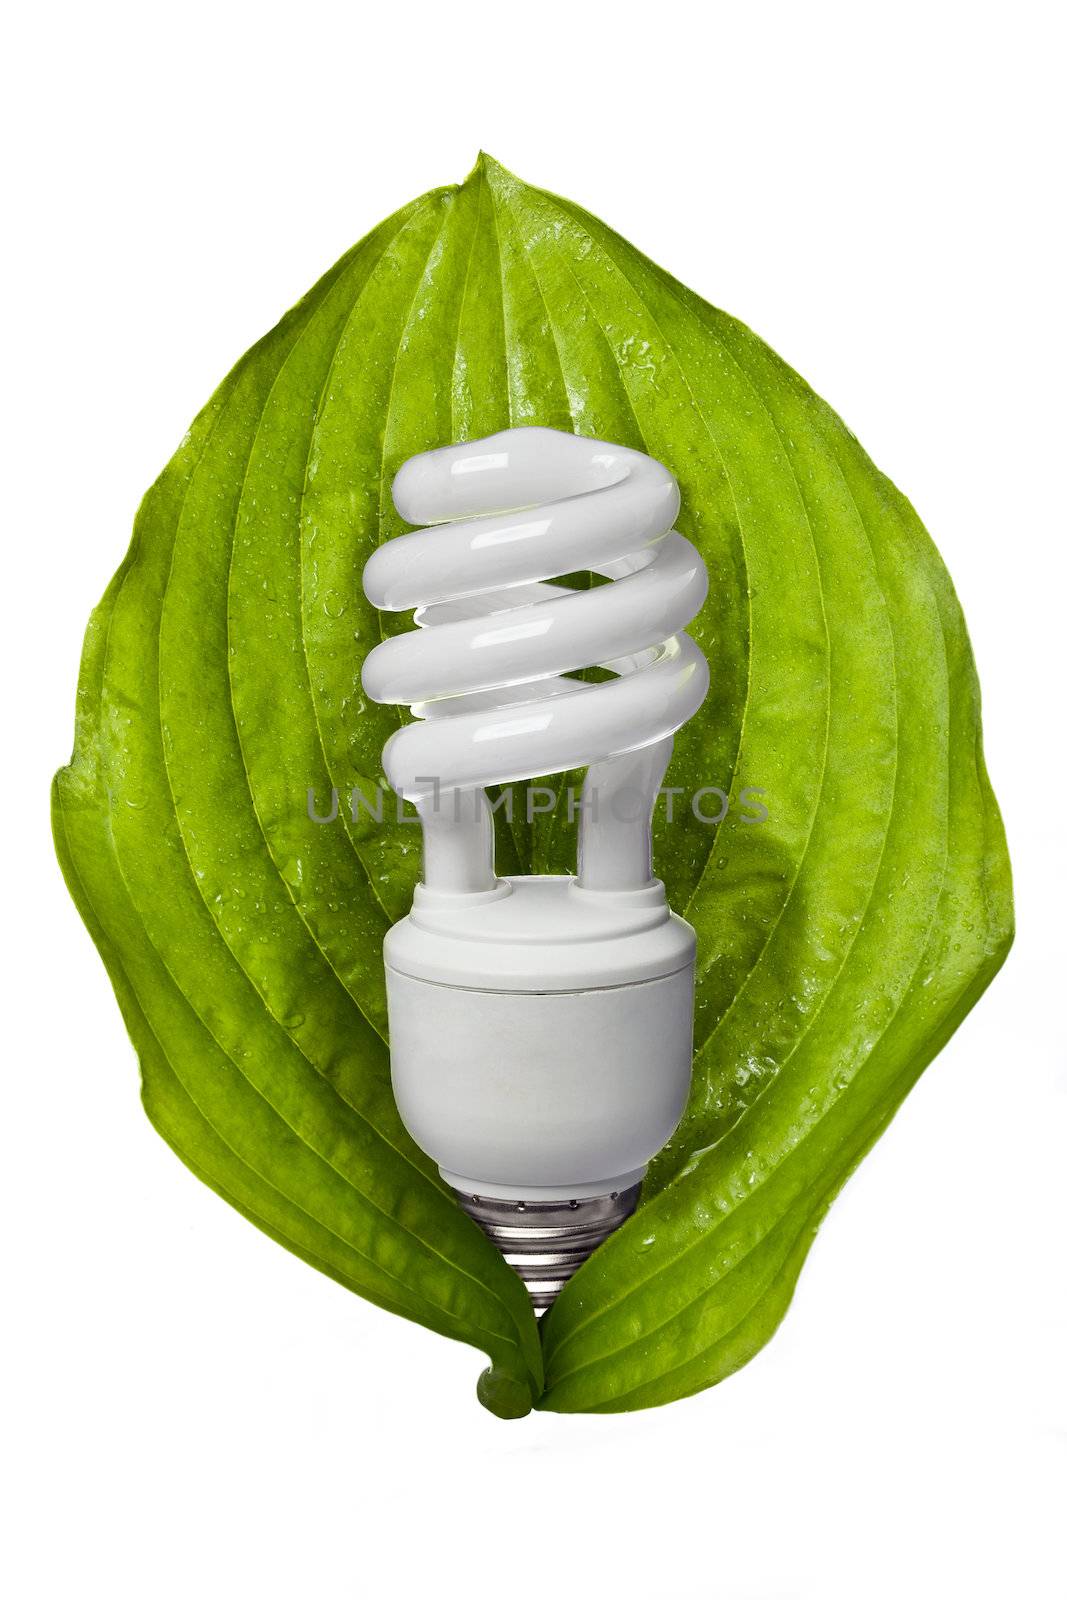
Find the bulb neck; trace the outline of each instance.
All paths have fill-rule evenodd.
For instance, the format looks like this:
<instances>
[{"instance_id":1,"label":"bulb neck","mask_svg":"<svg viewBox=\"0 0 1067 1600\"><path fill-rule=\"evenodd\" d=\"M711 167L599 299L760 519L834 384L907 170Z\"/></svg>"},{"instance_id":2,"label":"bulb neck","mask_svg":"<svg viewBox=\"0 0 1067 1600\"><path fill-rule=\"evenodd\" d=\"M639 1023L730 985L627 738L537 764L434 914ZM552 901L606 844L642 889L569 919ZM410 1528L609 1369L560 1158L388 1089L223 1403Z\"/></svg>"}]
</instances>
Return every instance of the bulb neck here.
<instances>
[{"instance_id":1,"label":"bulb neck","mask_svg":"<svg viewBox=\"0 0 1067 1600\"><path fill-rule=\"evenodd\" d=\"M693 963L696 939L687 924L671 913L659 879L634 889L617 891L588 890L571 876L542 876L499 878L490 889L470 894L417 885L410 915L387 932L384 949L387 979L391 971L414 979L479 991L569 992L618 986L665 976Z\"/></svg>"},{"instance_id":2,"label":"bulb neck","mask_svg":"<svg viewBox=\"0 0 1067 1600\"><path fill-rule=\"evenodd\" d=\"M385 942L392 1084L399 1114L415 1142L432 1158L465 1207L528 1284L537 1308L544 1311L578 1265L632 1213L647 1165L678 1126L689 1091L692 1059L695 935L688 925L670 912L660 883L622 891L587 890L570 878L516 877L473 897L420 888L410 915L391 927Z\"/></svg>"},{"instance_id":3,"label":"bulb neck","mask_svg":"<svg viewBox=\"0 0 1067 1600\"><path fill-rule=\"evenodd\" d=\"M536 1315L544 1315L574 1273L603 1242L633 1214L639 1200L640 1182L624 1189L568 1200L514 1200L489 1197L454 1189L460 1206L479 1226L527 1287Z\"/></svg>"},{"instance_id":4,"label":"bulb neck","mask_svg":"<svg viewBox=\"0 0 1067 1600\"><path fill-rule=\"evenodd\" d=\"M557 1203L599 1198L633 1187L679 1123L688 1094L691 1074L695 939L692 929L668 910L660 883L616 893L581 889L571 878L521 877L502 881L478 898L420 889L411 914L389 929L385 942L392 1084L399 1113L409 1133L457 1191L497 1200Z\"/></svg>"}]
</instances>

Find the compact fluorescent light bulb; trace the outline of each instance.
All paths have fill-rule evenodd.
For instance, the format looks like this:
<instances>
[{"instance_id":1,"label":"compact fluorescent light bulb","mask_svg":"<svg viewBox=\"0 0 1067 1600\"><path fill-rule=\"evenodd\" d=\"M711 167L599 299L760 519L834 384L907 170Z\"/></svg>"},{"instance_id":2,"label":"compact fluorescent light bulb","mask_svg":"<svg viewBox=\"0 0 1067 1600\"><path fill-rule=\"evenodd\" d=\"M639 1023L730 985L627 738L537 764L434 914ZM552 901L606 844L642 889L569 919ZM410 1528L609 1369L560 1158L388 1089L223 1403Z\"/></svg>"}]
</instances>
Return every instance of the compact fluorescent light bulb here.
<instances>
[{"instance_id":1,"label":"compact fluorescent light bulb","mask_svg":"<svg viewBox=\"0 0 1067 1600\"><path fill-rule=\"evenodd\" d=\"M580 1262L633 1211L648 1162L674 1132L687 1099L691 1070L695 934L669 907L651 866L650 820L677 729L697 711L708 689L707 662L682 629L699 611L708 587L702 557L672 526L680 504L676 481L663 465L631 449L535 426L415 456L396 474L392 496L402 518L424 526L377 549L364 568L365 593L381 610L414 611L417 629L382 642L365 660L362 684L372 700L410 706L417 720L389 738L382 760L389 781L419 812L424 842L423 874L410 911L386 936L385 956L394 1093L408 1130L529 1287L536 1309L545 1309ZM496 877L492 813L484 788L583 767L577 875ZM576 591L547 580L581 569L615 581ZM570 675L595 664L611 675L593 684Z\"/></svg>"}]
</instances>

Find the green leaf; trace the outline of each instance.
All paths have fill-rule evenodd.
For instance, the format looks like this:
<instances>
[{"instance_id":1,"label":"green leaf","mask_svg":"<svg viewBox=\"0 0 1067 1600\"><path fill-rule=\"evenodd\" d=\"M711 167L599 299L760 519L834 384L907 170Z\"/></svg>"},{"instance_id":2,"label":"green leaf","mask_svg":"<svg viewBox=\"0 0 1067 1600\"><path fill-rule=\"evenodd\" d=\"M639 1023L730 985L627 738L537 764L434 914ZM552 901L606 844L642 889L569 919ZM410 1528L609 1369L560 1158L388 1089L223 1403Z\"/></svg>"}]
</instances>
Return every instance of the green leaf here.
<instances>
[{"instance_id":1,"label":"green leaf","mask_svg":"<svg viewBox=\"0 0 1067 1600\"><path fill-rule=\"evenodd\" d=\"M489 1353L478 1395L501 1417L530 1409L618 1411L672 1400L722 1379L762 1347L783 1315L807 1248L834 1194L1000 966L1012 937L1010 878L1001 823L982 763L977 682L960 611L943 566L915 514L833 413L747 329L701 301L577 206L528 187L484 156L463 186L432 192L391 217L344 257L224 381L143 503L129 553L90 622L80 680L75 755L53 787L57 850L74 899L105 961L141 1062L145 1107L159 1131L202 1179L280 1243L374 1302ZM362 597L361 570L374 544L403 530L388 496L392 474L411 453L526 422L632 443L669 464L683 489L679 527L703 549L711 595L693 631L712 663L712 694L677 740L669 780L684 795L656 821L656 868L700 935L694 1089L680 1130L651 1170L639 1212L573 1279L542 1326L544 1353L524 1291L401 1128L389 1090L381 936L408 905L420 858L412 820L348 809L352 788L372 802L394 713L361 699L358 668L386 624ZM575 845L564 807L527 825L519 809L497 838L500 870L567 870ZM725 820L709 827L685 801L710 785L730 796ZM311 820L308 790L325 816L338 790L337 822ZM768 818L752 822L755 788Z\"/></svg>"}]
</instances>

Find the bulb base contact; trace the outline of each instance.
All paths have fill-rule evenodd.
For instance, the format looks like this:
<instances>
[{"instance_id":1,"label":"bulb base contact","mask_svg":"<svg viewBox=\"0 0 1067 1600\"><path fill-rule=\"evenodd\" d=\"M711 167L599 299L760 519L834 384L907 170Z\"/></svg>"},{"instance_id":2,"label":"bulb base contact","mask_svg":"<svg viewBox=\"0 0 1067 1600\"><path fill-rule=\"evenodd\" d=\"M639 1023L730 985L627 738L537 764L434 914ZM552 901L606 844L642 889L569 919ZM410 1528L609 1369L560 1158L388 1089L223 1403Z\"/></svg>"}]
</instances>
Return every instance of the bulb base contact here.
<instances>
[{"instance_id":1,"label":"bulb base contact","mask_svg":"<svg viewBox=\"0 0 1067 1600\"><path fill-rule=\"evenodd\" d=\"M537 1316L547 1311L571 1276L588 1258L635 1211L641 1188L639 1183L618 1192L566 1201L517 1201L473 1195L454 1190L461 1207L478 1224L526 1286Z\"/></svg>"}]
</instances>

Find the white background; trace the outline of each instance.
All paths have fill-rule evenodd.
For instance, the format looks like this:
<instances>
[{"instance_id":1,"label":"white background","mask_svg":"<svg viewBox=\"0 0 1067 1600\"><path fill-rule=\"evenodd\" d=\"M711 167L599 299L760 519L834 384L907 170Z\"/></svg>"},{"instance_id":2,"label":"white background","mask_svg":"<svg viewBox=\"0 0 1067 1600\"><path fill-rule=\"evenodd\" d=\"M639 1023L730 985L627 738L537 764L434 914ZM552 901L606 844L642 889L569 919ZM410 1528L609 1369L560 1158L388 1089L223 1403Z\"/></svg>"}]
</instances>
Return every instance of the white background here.
<instances>
[{"instance_id":1,"label":"white background","mask_svg":"<svg viewBox=\"0 0 1067 1600\"><path fill-rule=\"evenodd\" d=\"M7 42L4 152L11 165L5 258L5 780L5 1186L9 1488L11 1600L105 1596L110 1600L336 1600L353 1596L578 1597L636 1593L747 1599L1063 1595L1064 1391L1065 1074L1058 1038L1063 989L1064 259L1054 227L1062 207L1061 57L1044 6L615 4L251 5L25 5ZM720 1388L657 1413L497 1422L473 1398L480 1356L364 1305L267 1241L188 1175L139 1111L135 1063L99 961L66 895L47 839L46 779L70 751L76 665L86 617L123 553L137 501L222 373L350 242L412 195L467 174L480 144L525 178L578 199L696 289L753 325L830 400L918 506L956 578L983 675L988 759L1014 850L1020 936L1006 968L831 1211L781 1332L755 1362Z\"/></svg>"}]
</instances>

